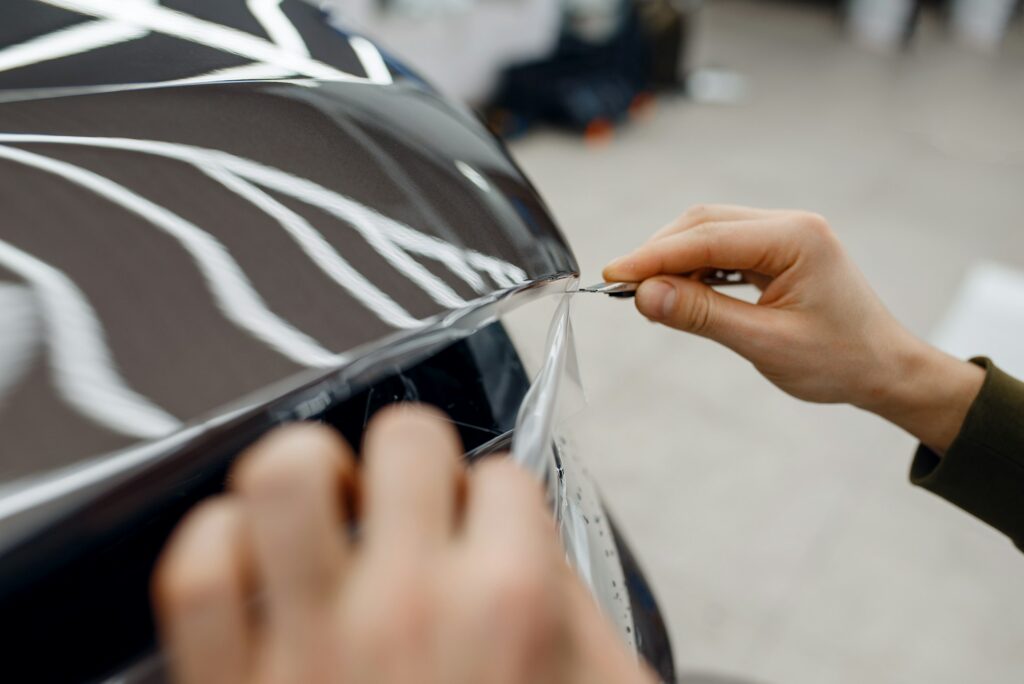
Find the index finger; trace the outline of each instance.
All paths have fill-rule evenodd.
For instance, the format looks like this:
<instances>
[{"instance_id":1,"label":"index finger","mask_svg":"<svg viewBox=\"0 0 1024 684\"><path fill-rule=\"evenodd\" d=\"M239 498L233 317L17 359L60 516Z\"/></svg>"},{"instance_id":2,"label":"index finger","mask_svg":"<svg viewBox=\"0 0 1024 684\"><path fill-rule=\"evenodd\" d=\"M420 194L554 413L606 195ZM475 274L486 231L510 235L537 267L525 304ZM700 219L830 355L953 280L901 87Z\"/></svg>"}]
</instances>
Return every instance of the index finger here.
<instances>
[{"instance_id":1,"label":"index finger","mask_svg":"<svg viewBox=\"0 0 1024 684\"><path fill-rule=\"evenodd\" d=\"M722 223L706 223L690 230L666 237L655 242L646 243L630 254L615 260L605 267L603 274L606 281L639 282L656 275L681 275L705 268L752 271L774 277L786 270L795 262L798 255L798 246L792 238L792 229L786 224L777 220L748 220Z\"/></svg>"},{"instance_id":2,"label":"index finger","mask_svg":"<svg viewBox=\"0 0 1024 684\"><path fill-rule=\"evenodd\" d=\"M699 204L691 207L674 220L653 234L646 242L655 242L671 235L686 231L706 223L719 223L748 220L767 219L784 212L780 210L762 209L735 205L721 204Z\"/></svg>"}]
</instances>

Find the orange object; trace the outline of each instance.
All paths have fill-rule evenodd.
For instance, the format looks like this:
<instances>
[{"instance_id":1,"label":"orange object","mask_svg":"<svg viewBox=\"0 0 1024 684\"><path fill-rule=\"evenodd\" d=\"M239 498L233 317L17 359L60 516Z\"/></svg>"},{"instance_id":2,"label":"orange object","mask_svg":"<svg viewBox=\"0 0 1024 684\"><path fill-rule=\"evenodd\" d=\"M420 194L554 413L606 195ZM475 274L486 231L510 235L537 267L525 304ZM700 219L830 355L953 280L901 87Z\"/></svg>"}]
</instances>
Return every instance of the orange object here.
<instances>
[{"instance_id":1,"label":"orange object","mask_svg":"<svg viewBox=\"0 0 1024 684\"><path fill-rule=\"evenodd\" d=\"M614 126L608 119L598 118L592 120L587 126L584 132L584 138L587 143L594 144L603 144L609 142L614 136Z\"/></svg>"},{"instance_id":2,"label":"orange object","mask_svg":"<svg viewBox=\"0 0 1024 684\"><path fill-rule=\"evenodd\" d=\"M653 93L644 91L638 94L633 99L629 108L629 113L632 118L646 118L652 114L656 103L656 99Z\"/></svg>"}]
</instances>

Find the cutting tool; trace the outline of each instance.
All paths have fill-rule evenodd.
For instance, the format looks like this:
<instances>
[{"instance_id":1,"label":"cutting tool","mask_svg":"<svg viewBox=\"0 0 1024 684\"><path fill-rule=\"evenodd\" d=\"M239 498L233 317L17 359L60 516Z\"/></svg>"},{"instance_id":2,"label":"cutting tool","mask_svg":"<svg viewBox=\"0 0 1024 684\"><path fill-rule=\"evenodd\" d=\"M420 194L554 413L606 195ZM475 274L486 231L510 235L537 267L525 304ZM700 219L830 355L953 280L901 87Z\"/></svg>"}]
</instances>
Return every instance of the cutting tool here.
<instances>
[{"instance_id":1,"label":"cutting tool","mask_svg":"<svg viewBox=\"0 0 1024 684\"><path fill-rule=\"evenodd\" d=\"M602 294L617 298L634 298L640 283L632 282L604 282L587 287L583 287L578 291ZM700 277L700 281L710 286L720 286L746 284L747 282L742 272L730 270L716 269L709 271Z\"/></svg>"}]
</instances>

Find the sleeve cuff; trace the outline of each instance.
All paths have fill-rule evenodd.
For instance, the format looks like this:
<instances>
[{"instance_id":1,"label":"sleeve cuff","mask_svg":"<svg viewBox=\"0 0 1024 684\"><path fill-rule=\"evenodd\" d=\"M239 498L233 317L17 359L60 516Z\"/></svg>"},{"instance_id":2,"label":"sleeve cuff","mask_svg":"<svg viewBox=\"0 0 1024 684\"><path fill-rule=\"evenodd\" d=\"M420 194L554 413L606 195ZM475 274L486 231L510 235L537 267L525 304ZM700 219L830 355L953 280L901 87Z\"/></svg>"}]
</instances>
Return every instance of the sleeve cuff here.
<instances>
[{"instance_id":1,"label":"sleeve cuff","mask_svg":"<svg viewBox=\"0 0 1024 684\"><path fill-rule=\"evenodd\" d=\"M917 451L910 472L910 482L934 493L1008 535L1018 547L1024 550L1024 384L1001 371L989 359L979 358L972 361L986 370L986 377L978 396L972 405L960 431L945 455L941 457L922 444Z\"/></svg>"}]
</instances>

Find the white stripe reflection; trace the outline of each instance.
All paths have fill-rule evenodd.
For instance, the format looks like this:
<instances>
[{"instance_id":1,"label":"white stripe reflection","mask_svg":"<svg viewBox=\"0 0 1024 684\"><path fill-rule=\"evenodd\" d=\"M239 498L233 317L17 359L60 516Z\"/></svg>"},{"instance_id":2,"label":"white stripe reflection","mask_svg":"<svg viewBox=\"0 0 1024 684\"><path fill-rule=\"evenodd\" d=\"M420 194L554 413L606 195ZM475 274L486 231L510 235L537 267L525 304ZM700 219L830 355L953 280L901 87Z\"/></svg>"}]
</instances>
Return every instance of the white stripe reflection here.
<instances>
[{"instance_id":1,"label":"white stripe reflection","mask_svg":"<svg viewBox=\"0 0 1024 684\"><path fill-rule=\"evenodd\" d=\"M0 146L0 158L4 158L52 173L83 187L137 215L177 240L194 260L224 315L238 326L299 364L314 367L335 367L347 358L328 351L311 338L271 312L223 245L212 236L181 217L104 177L75 165L15 148Z\"/></svg>"},{"instance_id":2,"label":"white stripe reflection","mask_svg":"<svg viewBox=\"0 0 1024 684\"><path fill-rule=\"evenodd\" d=\"M111 2L107 0L38 0L47 4L71 11L119 21L160 33L235 54L258 62L270 64L313 78L369 83L375 81L343 72L324 63L293 52L271 42L243 31L204 20L169 8L131 3Z\"/></svg>"},{"instance_id":3,"label":"white stripe reflection","mask_svg":"<svg viewBox=\"0 0 1024 684\"><path fill-rule=\"evenodd\" d=\"M148 153L175 159L202 167L221 167L250 181L290 196L327 211L353 226L374 247L381 245L387 248L382 254L397 269L418 284L437 302L449 308L458 308L466 303L452 289L405 254L402 249L440 262L477 291L484 291L484 285L477 269L485 271L502 287L523 282L528 278L523 270L505 261L470 250L460 248L431 236L426 235L327 188L277 169L223 152L168 142L119 138L0 133L0 142L68 144L109 148Z\"/></svg>"},{"instance_id":4,"label":"white stripe reflection","mask_svg":"<svg viewBox=\"0 0 1024 684\"><path fill-rule=\"evenodd\" d=\"M147 35L150 31L119 22L102 20L74 26L32 39L0 50L0 71L6 71L86 52L96 49L140 38Z\"/></svg>"},{"instance_id":5,"label":"white stripe reflection","mask_svg":"<svg viewBox=\"0 0 1024 684\"><path fill-rule=\"evenodd\" d=\"M440 247L449 245L392 221L366 206L309 181L264 167L247 163L244 172L236 169L239 174L255 182L291 196L318 207L350 224L386 260L398 271L421 287L435 302L449 309L460 308L467 303L451 287L411 257L405 250L423 254L427 253L443 262L455 273L473 282L479 282L480 276L469 268L461 254L454 254Z\"/></svg>"},{"instance_id":6,"label":"white stripe reflection","mask_svg":"<svg viewBox=\"0 0 1024 684\"><path fill-rule=\"evenodd\" d=\"M301 35L284 14L280 7L281 0L248 0L247 4L251 14L259 21L275 44L298 55L309 57L309 51ZM277 65L258 62L252 64L216 70L199 76L164 82L160 85L181 85L249 80L266 80L293 77L297 74L294 70Z\"/></svg>"},{"instance_id":7,"label":"white stripe reflection","mask_svg":"<svg viewBox=\"0 0 1024 684\"><path fill-rule=\"evenodd\" d=\"M351 36L349 40L350 45L362 64L369 78L373 81L380 84L391 84L393 80L390 72L381 54L372 42L359 36Z\"/></svg>"},{"instance_id":8,"label":"white stripe reflection","mask_svg":"<svg viewBox=\"0 0 1024 684\"><path fill-rule=\"evenodd\" d=\"M16 387L30 368L36 347L36 343L41 337L40 323L33 296L30 287L0 282L0 407L8 392Z\"/></svg>"},{"instance_id":9,"label":"white stripe reflection","mask_svg":"<svg viewBox=\"0 0 1024 684\"><path fill-rule=\"evenodd\" d=\"M17 274L31 285L41 311L50 351L49 358L55 384L64 398L82 414L113 431L135 437L152 438L166 435L180 427L180 421L153 404L145 397L128 388L115 369L99 320L84 296L67 276L51 266L5 242L0 241L0 264Z\"/></svg>"},{"instance_id":10,"label":"white stripe reflection","mask_svg":"<svg viewBox=\"0 0 1024 684\"><path fill-rule=\"evenodd\" d=\"M381 291L350 265L323 237L308 221L255 186L231 173L215 167L201 167L202 171L276 220L320 269L366 307L387 323L398 328L417 328L423 323L413 317L385 293Z\"/></svg>"},{"instance_id":11,"label":"white stripe reflection","mask_svg":"<svg viewBox=\"0 0 1024 684\"><path fill-rule=\"evenodd\" d=\"M283 48L299 55L309 56L309 51L300 33L289 20L280 7L282 0L247 0L247 5L251 13L264 28L272 41Z\"/></svg>"},{"instance_id":12,"label":"white stripe reflection","mask_svg":"<svg viewBox=\"0 0 1024 684\"><path fill-rule=\"evenodd\" d=\"M149 34L148 30L122 22L106 20L98 20L61 29L0 50L0 71L5 71L78 54L141 38ZM155 4L158 0L121 0L127 2Z\"/></svg>"}]
</instances>

